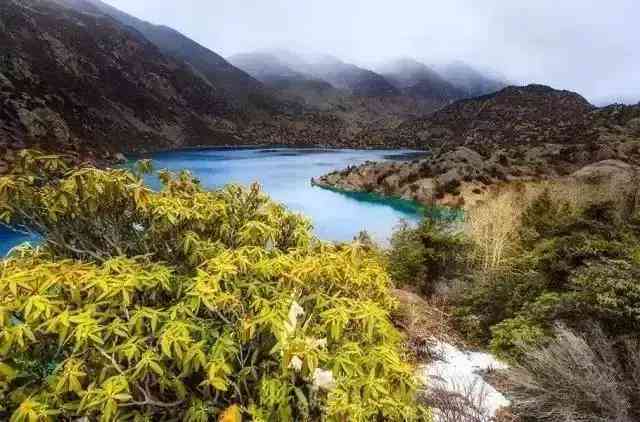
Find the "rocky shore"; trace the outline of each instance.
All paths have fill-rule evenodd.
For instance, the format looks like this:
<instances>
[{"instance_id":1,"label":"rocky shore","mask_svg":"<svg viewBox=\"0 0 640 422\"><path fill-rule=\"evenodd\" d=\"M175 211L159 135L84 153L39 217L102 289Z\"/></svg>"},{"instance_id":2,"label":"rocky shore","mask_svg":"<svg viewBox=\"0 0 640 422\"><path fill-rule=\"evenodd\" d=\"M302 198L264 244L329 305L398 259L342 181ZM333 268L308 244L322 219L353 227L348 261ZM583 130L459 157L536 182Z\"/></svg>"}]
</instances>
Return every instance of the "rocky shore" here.
<instances>
[{"instance_id":1,"label":"rocky shore","mask_svg":"<svg viewBox=\"0 0 640 422\"><path fill-rule=\"evenodd\" d=\"M433 205L467 208L484 199L486 195L506 182L523 182L556 179L564 177L594 177L634 170L640 163L640 140L605 144L576 144L572 145L546 144L535 146L524 145L500 148L487 152L464 146L438 151L424 159L405 162L370 162L331 173L312 179L314 185L325 188L353 192L368 192L415 201L428 206Z\"/></svg>"}]
</instances>

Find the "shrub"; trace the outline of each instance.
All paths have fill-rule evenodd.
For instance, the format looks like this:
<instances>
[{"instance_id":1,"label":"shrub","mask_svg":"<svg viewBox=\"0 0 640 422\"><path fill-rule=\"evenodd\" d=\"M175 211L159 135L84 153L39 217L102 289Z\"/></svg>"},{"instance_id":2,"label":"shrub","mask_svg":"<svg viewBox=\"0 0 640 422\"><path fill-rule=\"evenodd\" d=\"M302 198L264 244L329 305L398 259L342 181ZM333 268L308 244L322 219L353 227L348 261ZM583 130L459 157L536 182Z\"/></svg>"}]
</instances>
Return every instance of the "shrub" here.
<instances>
[{"instance_id":1,"label":"shrub","mask_svg":"<svg viewBox=\"0 0 640 422\"><path fill-rule=\"evenodd\" d=\"M529 347L536 346L544 342L547 336L543 328L533 321L521 316L514 318L505 320L491 327L492 334L490 346L493 353L498 357L510 360L519 359L523 357L519 349L524 346Z\"/></svg>"},{"instance_id":2,"label":"shrub","mask_svg":"<svg viewBox=\"0 0 640 422\"><path fill-rule=\"evenodd\" d=\"M514 398L513 405L515 413L535 421L608 421L629 422L638 420L640 416L640 344L637 338L618 339L607 337L600 328L589 328L586 335L579 335L563 326L556 326L555 337L546 347L522 347L523 358L520 364L507 372L509 394Z\"/></svg>"},{"instance_id":3,"label":"shrub","mask_svg":"<svg viewBox=\"0 0 640 422\"><path fill-rule=\"evenodd\" d=\"M255 185L250 190L233 186L207 193L187 174L160 173L164 188L155 193L145 187L140 174L124 170L66 169L55 157L35 156L20 172L0 179L0 198L4 219L39 232L45 238L42 248L20 250L1 263L0 284L0 416L16 422L66 420L86 417L93 420L240 420L243 415L255 420L415 420L425 413L414 401L417 385L412 366L402 361L401 337L388 318L395 303L390 294L390 280L376 256L357 245L332 246L313 239L308 221L270 201Z\"/></svg>"},{"instance_id":4,"label":"shrub","mask_svg":"<svg viewBox=\"0 0 640 422\"><path fill-rule=\"evenodd\" d=\"M477 382L474 382L469 385L461 386L457 385L449 386L436 386L428 389L423 400L432 408L436 417L439 422L495 422L496 420L487 409L486 401L487 399L487 394L483 386L478 386Z\"/></svg>"},{"instance_id":5,"label":"shrub","mask_svg":"<svg viewBox=\"0 0 640 422\"><path fill-rule=\"evenodd\" d=\"M460 190L461 182L456 179L449 181L445 183L438 183L435 190L435 195L436 199L442 199L446 194L450 194L454 196L460 195Z\"/></svg>"},{"instance_id":6,"label":"shrub","mask_svg":"<svg viewBox=\"0 0 640 422\"><path fill-rule=\"evenodd\" d=\"M388 267L392 278L402 285L410 285L426 295L433 294L436 283L440 280L452 278L463 268L464 251L468 246L462 237L451 232L451 229L446 222L438 222L425 217L418 227L414 228L403 222L394 232L391 241L391 247L388 254Z\"/></svg>"}]
</instances>

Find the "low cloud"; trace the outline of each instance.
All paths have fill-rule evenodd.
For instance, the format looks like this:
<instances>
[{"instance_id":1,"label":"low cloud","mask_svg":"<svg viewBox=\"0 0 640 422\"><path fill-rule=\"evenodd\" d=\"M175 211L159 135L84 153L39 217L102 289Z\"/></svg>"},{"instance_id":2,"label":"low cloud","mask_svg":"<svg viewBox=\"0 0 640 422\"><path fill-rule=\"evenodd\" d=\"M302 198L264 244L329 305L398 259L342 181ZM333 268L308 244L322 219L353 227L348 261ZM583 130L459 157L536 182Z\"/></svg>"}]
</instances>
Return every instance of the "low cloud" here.
<instances>
[{"instance_id":1,"label":"low cloud","mask_svg":"<svg viewBox=\"0 0 640 422\"><path fill-rule=\"evenodd\" d=\"M177 29L224 56L266 48L286 48L303 52L328 53L363 66L371 66L388 59L410 56L429 64L460 60L503 76L513 83L536 82L579 92L596 104L613 101L640 102L640 26L637 21L640 16L640 3L636 0L613 0L606 2L591 0L486 1L464 0L437 1L431 0L305 0L184 0L180 2L173 0L106 0L111 4L143 19Z\"/></svg>"}]
</instances>

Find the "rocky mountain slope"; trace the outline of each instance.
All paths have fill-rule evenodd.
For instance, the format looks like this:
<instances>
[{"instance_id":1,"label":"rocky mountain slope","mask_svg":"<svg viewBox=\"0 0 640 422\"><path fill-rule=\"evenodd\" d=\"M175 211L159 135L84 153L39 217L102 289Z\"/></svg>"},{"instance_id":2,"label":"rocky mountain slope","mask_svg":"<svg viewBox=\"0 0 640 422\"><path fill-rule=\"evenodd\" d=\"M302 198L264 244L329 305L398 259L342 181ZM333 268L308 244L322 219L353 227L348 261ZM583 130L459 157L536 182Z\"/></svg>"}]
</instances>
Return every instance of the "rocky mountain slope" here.
<instances>
[{"instance_id":1,"label":"rocky mountain slope","mask_svg":"<svg viewBox=\"0 0 640 422\"><path fill-rule=\"evenodd\" d=\"M148 148L171 148L187 144L230 142L232 107L224 92L183 62L164 55L139 32L112 19L96 13L88 13L75 8L75 3L38 0L0 1L0 27L2 43L0 67L0 138L5 149L34 145L51 149L75 149L123 151Z\"/></svg>"},{"instance_id":2,"label":"rocky mountain slope","mask_svg":"<svg viewBox=\"0 0 640 422\"><path fill-rule=\"evenodd\" d=\"M186 62L198 73L223 92L227 100L234 105L255 110L263 109L266 105L277 108L278 104L269 91L260 83L245 72L234 66L218 54L201 45L170 27L152 24L125 13L99 0L73 0L77 9L90 12L94 9L113 18L123 24L134 28L155 45L164 54L177 60Z\"/></svg>"},{"instance_id":3,"label":"rocky mountain slope","mask_svg":"<svg viewBox=\"0 0 640 422\"><path fill-rule=\"evenodd\" d=\"M416 147L433 147L448 144L464 145L477 144L481 145L508 144L568 143L593 139L595 135L590 124L591 112L597 109L580 95L567 91L561 91L540 85L531 85L523 87L508 87L496 93L456 102L426 117L410 120L393 129L358 134L376 140L372 142L390 145L412 145Z\"/></svg>"},{"instance_id":4,"label":"rocky mountain slope","mask_svg":"<svg viewBox=\"0 0 640 422\"><path fill-rule=\"evenodd\" d=\"M361 146L352 142L355 134L368 127L389 127L412 115L405 114L410 107L390 106L375 100L349 103L349 107L327 111L311 108L282 96L227 62L219 56L167 28L154 26L132 18L127 23L126 17L105 14L101 3L78 0L8 0L0 3L0 102L0 170L18 149L34 146L55 151L77 152L86 157L113 155L117 152L139 152L192 146L267 143L302 145Z\"/></svg>"},{"instance_id":5,"label":"rocky mountain slope","mask_svg":"<svg viewBox=\"0 0 640 422\"><path fill-rule=\"evenodd\" d=\"M378 130L377 142L389 144L411 144L416 147L432 149L432 155L424 160L405 163L370 163L326 175L314 180L316 184L328 188L351 191L366 191L402 197L428 204L463 206L480 201L487 192L504 182L537 180L562 177L599 162L605 162L601 167L611 169L640 165L640 106L614 105L597 109L577 94L537 85L523 87L509 87L493 95L457 102L425 118L403 123L394 130Z\"/></svg>"}]
</instances>

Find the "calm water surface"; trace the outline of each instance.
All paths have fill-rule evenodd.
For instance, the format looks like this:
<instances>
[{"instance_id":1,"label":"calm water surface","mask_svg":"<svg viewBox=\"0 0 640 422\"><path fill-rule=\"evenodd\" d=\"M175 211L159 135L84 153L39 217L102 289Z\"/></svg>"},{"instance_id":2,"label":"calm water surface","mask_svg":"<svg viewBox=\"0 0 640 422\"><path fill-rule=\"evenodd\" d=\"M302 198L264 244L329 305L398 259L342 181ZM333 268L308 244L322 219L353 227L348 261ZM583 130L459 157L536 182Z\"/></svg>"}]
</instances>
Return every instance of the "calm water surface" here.
<instances>
[{"instance_id":1,"label":"calm water surface","mask_svg":"<svg viewBox=\"0 0 640 422\"><path fill-rule=\"evenodd\" d=\"M216 149L177 151L157 154L152 156L155 168L173 170L188 169L208 188L216 188L228 183L250 184L257 181L272 198L285 204L292 210L302 212L312 219L316 234L322 239L336 241L350 240L362 230L366 230L378 241L385 242L400 219L418 222L422 211L413 203L391 199L383 199L369 194L344 194L311 186L310 179L331 171L362 163L368 160L387 160L413 158L410 151L346 150L266 148L262 149ZM10 248L27 239L23 236L0 229L0 253L4 254ZM152 187L159 187L159 182L155 178L147 180Z\"/></svg>"}]
</instances>

